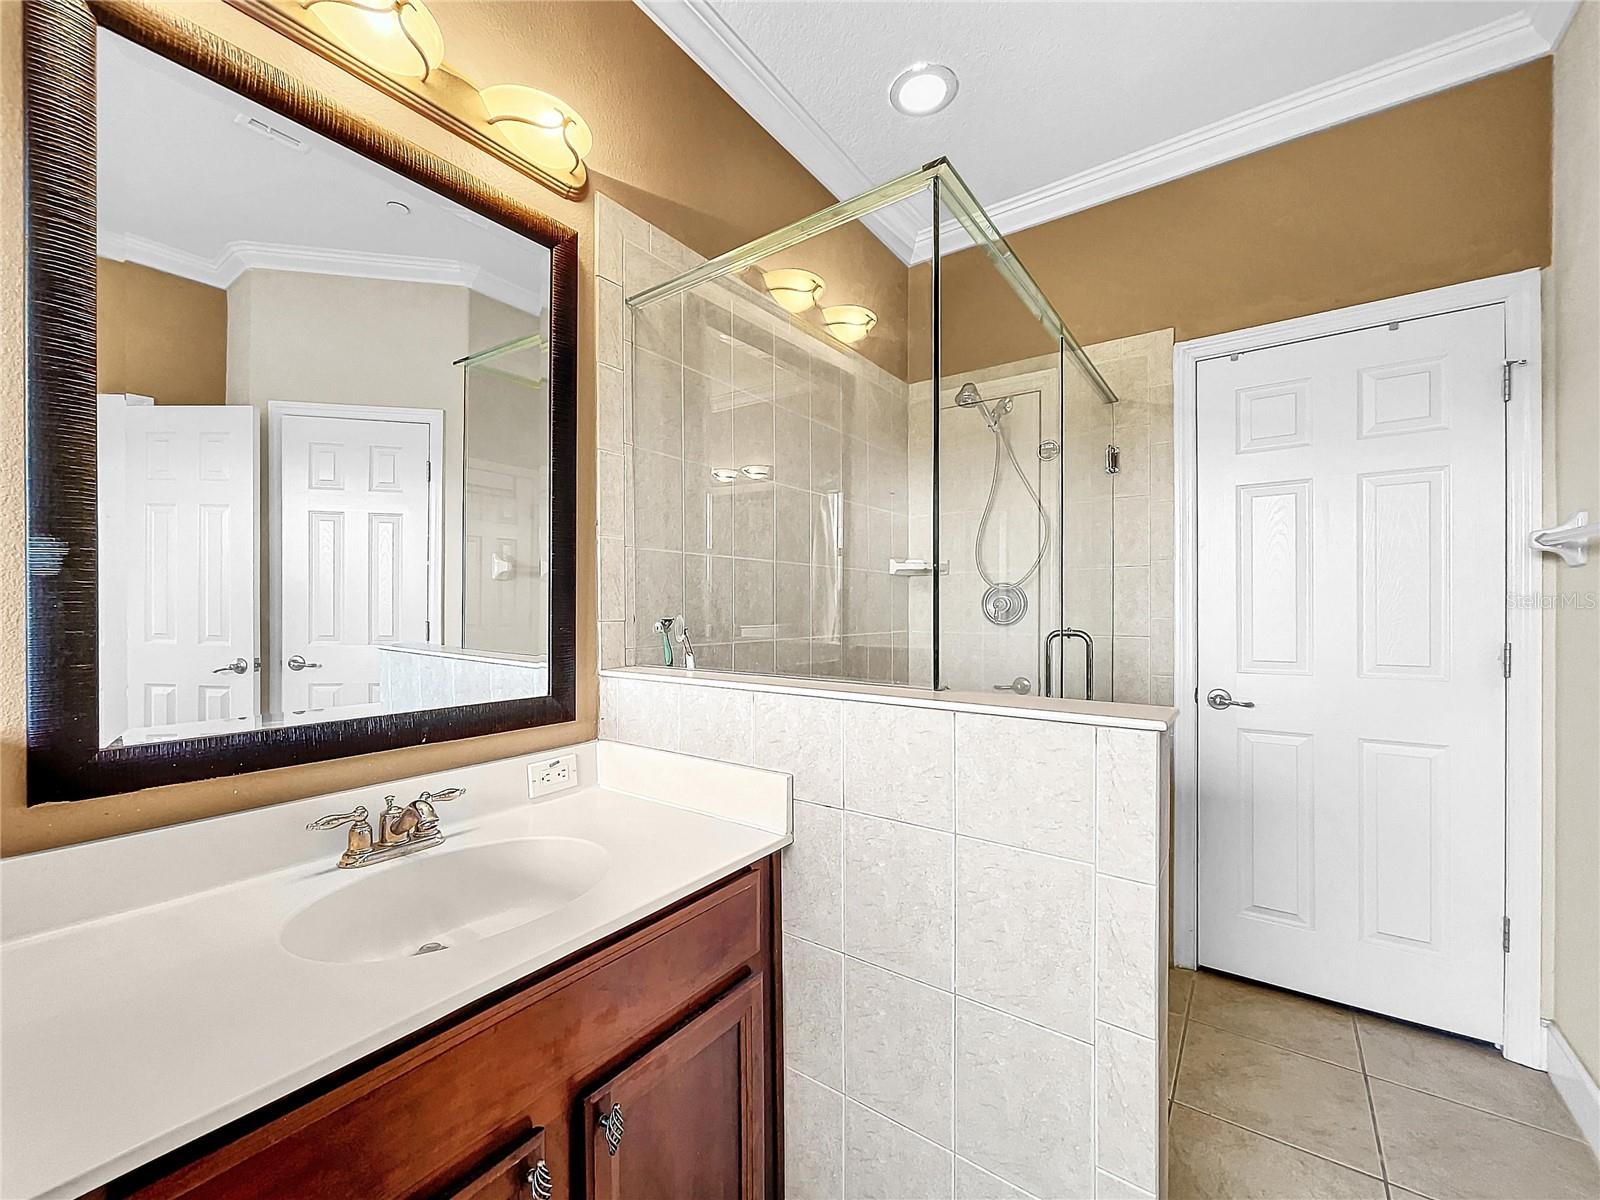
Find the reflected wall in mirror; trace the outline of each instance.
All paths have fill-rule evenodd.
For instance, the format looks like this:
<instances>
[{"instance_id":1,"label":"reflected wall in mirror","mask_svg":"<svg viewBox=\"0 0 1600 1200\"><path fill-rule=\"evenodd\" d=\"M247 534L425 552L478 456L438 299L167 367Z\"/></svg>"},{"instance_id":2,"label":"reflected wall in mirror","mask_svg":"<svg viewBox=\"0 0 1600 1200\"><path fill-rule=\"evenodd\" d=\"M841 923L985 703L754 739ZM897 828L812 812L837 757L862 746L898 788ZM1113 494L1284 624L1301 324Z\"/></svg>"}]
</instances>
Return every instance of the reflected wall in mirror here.
<instances>
[{"instance_id":1,"label":"reflected wall in mirror","mask_svg":"<svg viewBox=\"0 0 1600 1200\"><path fill-rule=\"evenodd\" d=\"M104 747L542 696L549 694L551 514L551 250L113 32L98 30L97 401L99 564L99 745Z\"/></svg>"}]
</instances>

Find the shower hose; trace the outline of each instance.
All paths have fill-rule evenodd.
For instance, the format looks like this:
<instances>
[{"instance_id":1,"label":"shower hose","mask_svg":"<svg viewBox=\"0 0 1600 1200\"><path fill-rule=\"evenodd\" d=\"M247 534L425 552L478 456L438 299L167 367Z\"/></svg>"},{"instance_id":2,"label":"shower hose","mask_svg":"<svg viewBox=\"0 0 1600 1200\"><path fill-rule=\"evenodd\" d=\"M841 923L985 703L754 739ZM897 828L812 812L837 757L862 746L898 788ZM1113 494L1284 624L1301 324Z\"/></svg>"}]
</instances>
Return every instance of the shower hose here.
<instances>
[{"instance_id":1,"label":"shower hose","mask_svg":"<svg viewBox=\"0 0 1600 1200\"><path fill-rule=\"evenodd\" d=\"M1001 419L997 417L988 423L995 440L994 465L987 499L975 538L974 557L978 573L988 587L1022 588L1040 567L1048 545L1048 518L1039 496L1016 457ZM991 577L983 562L983 548L986 532L995 507L1003 468L1003 455L1009 459L1037 511L1039 537L1036 555L1028 569L1019 579L1011 582L1000 582Z\"/></svg>"}]
</instances>

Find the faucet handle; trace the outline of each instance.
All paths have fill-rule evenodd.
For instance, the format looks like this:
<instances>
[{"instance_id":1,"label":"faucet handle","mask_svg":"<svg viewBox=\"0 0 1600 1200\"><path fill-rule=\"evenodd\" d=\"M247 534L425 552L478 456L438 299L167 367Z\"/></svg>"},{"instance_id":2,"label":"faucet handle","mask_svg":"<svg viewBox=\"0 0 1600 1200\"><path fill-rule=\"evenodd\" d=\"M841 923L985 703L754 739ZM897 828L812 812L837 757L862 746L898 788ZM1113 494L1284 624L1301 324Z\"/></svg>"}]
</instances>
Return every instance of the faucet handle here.
<instances>
[{"instance_id":1,"label":"faucet handle","mask_svg":"<svg viewBox=\"0 0 1600 1200\"><path fill-rule=\"evenodd\" d=\"M307 830L329 830L350 822L364 823L369 811L363 806L357 806L352 812L341 814L333 814L319 818L307 824Z\"/></svg>"},{"instance_id":2,"label":"faucet handle","mask_svg":"<svg viewBox=\"0 0 1600 1200\"><path fill-rule=\"evenodd\" d=\"M351 825L347 838L347 845L338 862L340 868L358 867L373 848L373 828L367 820L367 808L358 805L352 812L325 816L309 823L307 830L329 830L347 823Z\"/></svg>"},{"instance_id":3,"label":"faucet handle","mask_svg":"<svg viewBox=\"0 0 1600 1200\"><path fill-rule=\"evenodd\" d=\"M423 791L417 800L422 803L430 803L455 800L460 798L467 794L467 788L458 786L443 789L437 792Z\"/></svg>"}]
</instances>

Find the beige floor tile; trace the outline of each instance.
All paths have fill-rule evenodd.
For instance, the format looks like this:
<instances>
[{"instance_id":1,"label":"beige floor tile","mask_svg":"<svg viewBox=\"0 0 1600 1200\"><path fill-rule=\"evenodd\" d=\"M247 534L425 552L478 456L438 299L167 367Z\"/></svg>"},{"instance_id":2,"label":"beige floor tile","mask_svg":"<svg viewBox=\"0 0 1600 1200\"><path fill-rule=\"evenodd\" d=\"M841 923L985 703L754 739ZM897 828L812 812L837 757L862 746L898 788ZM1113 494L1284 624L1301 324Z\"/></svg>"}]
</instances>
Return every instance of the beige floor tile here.
<instances>
[{"instance_id":1,"label":"beige floor tile","mask_svg":"<svg viewBox=\"0 0 1600 1200\"><path fill-rule=\"evenodd\" d=\"M1196 981L1188 1015L1192 1019L1356 1070L1361 1069L1352 1014L1347 1010L1277 990L1203 972Z\"/></svg>"},{"instance_id":2,"label":"beige floor tile","mask_svg":"<svg viewBox=\"0 0 1600 1200\"><path fill-rule=\"evenodd\" d=\"M1491 1049L1465 1040L1362 1014L1357 1019L1366 1069L1369 1075L1572 1137L1580 1136L1577 1127L1546 1074L1508 1061Z\"/></svg>"},{"instance_id":3,"label":"beige floor tile","mask_svg":"<svg viewBox=\"0 0 1600 1200\"><path fill-rule=\"evenodd\" d=\"M1356 1072L1217 1029L1192 1019L1187 1026L1175 1097L1181 1103L1366 1172L1378 1174L1380 1167L1364 1078Z\"/></svg>"},{"instance_id":4,"label":"beige floor tile","mask_svg":"<svg viewBox=\"0 0 1600 1200\"><path fill-rule=\"evenodd\" d=\"M1174 1200L1384 1200L1384 1185L1380 1180L1240 1128L1183 1105L1175 1105L1171 1116L1168 1194Z\"/></svg>"},{"instance_id":5,"label":"beige floor tile","mask_svg":"<svg viewBox=\"0 0 1600 1200\"><path fill-rule=\"evenodd\" d=\"M1168 992L1168 1006L1170 1012L1182 1014L1187 1011L1195 978L1197 973L1187 969L1173 967L1169 969Z\"/></svg>"},{"instance_id":6,"label":"beige floor tile","mask_svg":"<svg viewBox=\"0 0 1600 1200\"><path fill-rule=\"evenodd\" d=\"M1372 1080L1371 1087L1389 1179L1397 1185L1437 1200L1589 1200L1600 1195L1600 1167L1585 1144L1380 1080Z\"/></svg>"}]
</instances>

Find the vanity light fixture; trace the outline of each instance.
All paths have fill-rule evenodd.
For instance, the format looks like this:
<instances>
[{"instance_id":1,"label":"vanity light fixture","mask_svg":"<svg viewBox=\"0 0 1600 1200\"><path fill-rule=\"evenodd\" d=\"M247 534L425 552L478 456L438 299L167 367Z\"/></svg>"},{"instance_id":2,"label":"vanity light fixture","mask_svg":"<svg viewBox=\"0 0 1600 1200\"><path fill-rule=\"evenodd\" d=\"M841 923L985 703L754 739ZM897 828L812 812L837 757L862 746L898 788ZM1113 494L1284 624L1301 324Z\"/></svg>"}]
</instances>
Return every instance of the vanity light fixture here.
<instances>
[{"instance_id":1,"label":"vanity light fixture","mask_svg":"<svg viewBox=\"0 0 1600 1200\"><path fill-rule=\"evenodd\" d=\"M816 306L825 286L824 280L813 272L798 268L785 268L762 273L764 284L776 303L790 313L798 315Z\"/></svg>"},{"instance_id":2,"label":"vanity light fixture","mask_svg":"<svg viewBox=\"0 0 1600 1200\"><path fill-rule=\"evenodd\" d=\"M959 87L957 77L951 69L943 65L919 62L906 69L892 83L890 89L890 103L897 111L909 116L928 116L943 109L954 99Z\"/></svg>"},{"instance_id":3,"label":"vanity light fixture","mask_svg":"<svg viewBox=\"0 0 1600 1200\"><path fill-rule=\"evenodd\" d=\"M821 310L824 326L831 336L842 343L853 344L862 341L875 327L878 317L872 310L860 305L847 304L826 307Z\"/></svg>"},{"instance_id":4,"label":"vanity light fixture","mask_svg":"<svg viewBox=\"0 0 1600 1200\"><path fill-rule=\"evenodd\" d=\"M394 77L413 78L426 82L432 72L443 64L444 38L437 22L422 0L311 0L304 8L317 19L340 45L377 70Z\"/></svg>"},{"instance_id":5,"label":"vanity light fixture","mask_svg":"<svg viewBox=\"0 0 1600 1200\"><path fill-rule=\"evenodd\" d=\"M577 199L588 186L584 160L593 148L593 131L571 106L549 92L517 84L498 84L480 89L444 63L444 35L424 0L226 0L233 5L567 199Z\"/></svg>"},{"instance_id":6,"label":"vanity light fixture","mask_svg":"<svg viewBox=\"0 0 1600 1200\"><path fill-rule=\"evenodd\" d=\"M520 155L551 174L571 180L581 188L584 178L584 160L593 148L593 134L582 118L559 98L545 91L517 84L502 84L484 88L480 92L489 124Z\"/></svg>"}]
</instances>

